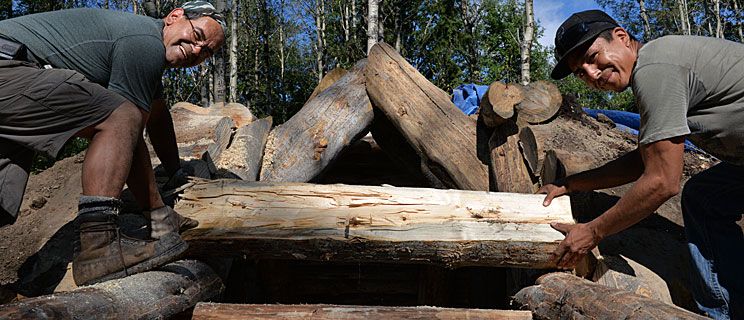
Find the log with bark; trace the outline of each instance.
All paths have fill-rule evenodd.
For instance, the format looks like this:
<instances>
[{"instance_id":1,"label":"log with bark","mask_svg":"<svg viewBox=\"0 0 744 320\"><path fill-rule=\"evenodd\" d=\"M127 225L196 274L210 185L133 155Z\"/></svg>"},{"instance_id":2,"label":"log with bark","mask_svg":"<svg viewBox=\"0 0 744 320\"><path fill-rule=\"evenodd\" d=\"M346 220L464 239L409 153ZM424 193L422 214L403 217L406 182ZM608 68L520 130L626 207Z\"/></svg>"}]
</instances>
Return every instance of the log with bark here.
<instances>
[{"instance_id":1,"label":"log with bark","mask_svg":"<svg viewBox=\"0 0 744 320\"><path fill-rule=\"evenodd\" d=\"M533 319L530 311L469 309L455 308L442 308L422 306L416 307L355 306L351 305L254 305L199 303L195 308L192 319L198 320L239 319L299 319L310 318L318 320L327 319L348 319L371 320L404 319L465 319L526 320Z\"/></svg>"},{"instance_id":2,"label":"log with bark","mask_svg":"<svg viewBox=\"0 0 744 320\"><path fill-rule=\"evenodd\" d=\"M184 260L168 264L155 271L146 272L119 279L79 288L72 291L26 299L13 303L0 306L0 318L5 319L121 319L146 319L167 318L193 307L197 302L206 301L219 295L223 289L222 281L209 266L202 262L191 260Z\"/></svg>"},{"instance_id":3,"label":"log with bark","mask_svg":"<svg viewBox=\"0 0 744 320\"><path fill-rule=\"evenodd\" d=\"M495 127L501 124L507 119L513 118L516 113L517 117L516 121L522 126L529 124L534 124L544 122L550 119L556 115L562 102L562 97L557 87L552 83L545 81L536 81L524 86L517 84L507 84L500 82L495 82L490 85L486 94L481 101L480 112L484 119L484 123L490 127Z\"/></svg>"},{"instance_id":4,"label":"log with bark","mask_svg":"<svg viewBox=\"0 0 744 320\"><path fill-rule=\"evenodd\" d=\"M391 47L384 43L378 43L371 49L366 73L368 94L374 106L380 109L406 139L429 169L442 181L452 181L459 189L478 190L488 190L488 175L487 166L480 161L476 154L476 129L475 122L455 107L446 93L432 84Z\"/></svg>"},{"instance_id":5,"label":"log with bark","mask_svg":"<svg viewBox=\"0 0 744 320\"><path fill-rule=\"evenodd\" d=\"M251 123L237 130L228 149L223 152L218 163L218 168L223 168L233 173L244 180L252 181L256 181L258 178L267 138L272 126L272 117L266 117Z\"/></svg>"},{"instance_id":6,"label":"log with bark","mask_svg":"<svg viewBox=\"0 0 744 320\"><path fill-rule=\"evenodd\" d=\"M514 296L515 301L533 312L533 316L537 319L562 319L571 318L594 319L706 319L706 318L683 309L657 300L620 290L611 288L565 273L553 273L542 276L538 280L537 285L528 287L521 290Z\"/></svg>"},{"instance_id":7,"label":"log with bark","mask_svg":"<svg viewBox=\"0 0 744 320\"><path fill-rule=\"evenodd\" d=\"M323 261L439 264L450 267L465 266L511 266L527 268L552 268L550 256L564 236L547 224L553 221L572 222L569 199L565 197L557 198L550 207L542 207L542 195L497 193L454 190L287 183L261 183L236 180L201 181L186 190L175 209L181 214L200 220L200 226L184 234L193 253L201 255L244 255L258 259L293 259Z\"/></svg>"},{"instance_id":8,"label":"log with bark","mask_svg":"<svg viewBox=\"0 0 744 320\"><path fill-rule=\"evenodd\" d=\"M267 140L260 175L260 181L278 181L307 182L316 178L332 163L345 147L365 135L374 115L365 88L364 68L367 64L366 60L361 60L344 76L309 102L288 121L272 130Z\"/></svg>"},{"instance_id":9,"label":"log with bark","mask_svg":"<svg viewBox=\"0 0 744 320\"><path fill-rule=\"evenodd\" d=\"M492 191L524 193L533 193L536 191L527 166L520 150L519 143L519 130L516 124L513 120L508 120L495 128L489 141L490 157L490 170L492 182Z\"/></svg>"}]
</instances>

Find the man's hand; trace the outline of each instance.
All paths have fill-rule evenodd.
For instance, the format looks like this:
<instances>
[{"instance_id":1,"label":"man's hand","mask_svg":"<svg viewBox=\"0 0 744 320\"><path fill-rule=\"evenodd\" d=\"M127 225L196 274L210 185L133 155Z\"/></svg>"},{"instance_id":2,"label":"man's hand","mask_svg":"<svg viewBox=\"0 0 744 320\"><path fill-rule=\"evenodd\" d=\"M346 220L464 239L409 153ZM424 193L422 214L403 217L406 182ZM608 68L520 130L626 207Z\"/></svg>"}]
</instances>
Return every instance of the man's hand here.
<instances>
[{"instance_id":1,"label":"man's hand","mask_svg":"<svg viewBox=\"0 0 744 320\"><path fill-rule=\"evenodd\" d=\"M560 268L568 269L573 267L590 251L599 244L601 239L596 230L591 225L580 223L576 224L551 223L551 227L565 234L566 237L552 255L552 259L556 264Z\"/></svg>"},{"instance_id":2,"label":"man's hand","mask_svg":"<svg viewBox=\"0 0 744 320\"><path fill-rule=\"evenodd\" d=\"M543 194L547 194L543 202L543 206L549 206L554 198L564 195L569 193L568 188L564 185L560 186L555 184L548 184L541 187L536 193Z\"/></svg>"}]
</instances>

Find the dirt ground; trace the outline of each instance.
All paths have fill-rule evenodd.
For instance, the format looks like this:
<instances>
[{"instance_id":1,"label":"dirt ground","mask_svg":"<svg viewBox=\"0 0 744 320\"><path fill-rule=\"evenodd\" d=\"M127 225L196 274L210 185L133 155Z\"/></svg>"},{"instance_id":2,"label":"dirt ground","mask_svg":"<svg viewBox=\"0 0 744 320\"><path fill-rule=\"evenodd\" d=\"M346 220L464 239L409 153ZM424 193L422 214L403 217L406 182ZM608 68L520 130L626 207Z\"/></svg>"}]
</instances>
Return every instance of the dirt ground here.
<instances>
[{"instance_id":1,"label":"dirt ground","mask_svg":"<svg viewBox=\"0 0 744 320\"><path fill-rule=\"evenodd\" d=\"M83 154L57 162L53 167L30 178L19 218L16 224L0 228L0 303L19 294L29 296L51 293L64 275L71 260L74 234L70 221L74 218L78 197L81 191L80 178ZM689 281L686 277L688 256L684 242L683 226L678 195L660 207L656 214L636 226L604 241L599 247L602 254L623 255L649 268L666 281L675 304L694 310L687 288ZM591 154L599 165L635 148L635 136L614 129L612 125L600 122L582 114L564 110L561 116L542 126L551 135L543 141L545 149L557 149ZM383 154L367 141L362 141L353 152L349 152L330 169L320 183L370 183L417 186L421 181L408 181L404 172L398 168L397 173L384 175L373 169L375 159L364 155L369 150L377 150L377 156ZM606 190L572 195L572 205L577 221L586 221L600 214L615 202L630 186L624 186ZM694 174L714 165L717 161L707 155L685 152L684 182Z\"/></svg>"}]
</instances>

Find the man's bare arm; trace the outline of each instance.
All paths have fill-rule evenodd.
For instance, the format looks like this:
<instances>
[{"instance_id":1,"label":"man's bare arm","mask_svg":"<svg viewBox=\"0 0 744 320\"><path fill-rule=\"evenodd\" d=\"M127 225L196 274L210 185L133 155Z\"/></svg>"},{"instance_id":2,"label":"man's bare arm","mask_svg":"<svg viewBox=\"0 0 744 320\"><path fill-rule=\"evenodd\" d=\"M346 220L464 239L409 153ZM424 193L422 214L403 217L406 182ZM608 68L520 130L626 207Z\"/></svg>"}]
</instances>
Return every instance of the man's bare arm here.
<instances>
[{"instance_id":1,"label":"man's bare arm","mask_svg":"<svg viewBox=\"0 0 744 320\"><path fill-rule=\"evenodd\" d=\"M174 175L180 168L180 162L173 123L169 110L167 108L165 100L161 99L157 99L152 101L150 115L146 127L150 141L167 174L170 176Z\"/></svg>"}]
</instances>

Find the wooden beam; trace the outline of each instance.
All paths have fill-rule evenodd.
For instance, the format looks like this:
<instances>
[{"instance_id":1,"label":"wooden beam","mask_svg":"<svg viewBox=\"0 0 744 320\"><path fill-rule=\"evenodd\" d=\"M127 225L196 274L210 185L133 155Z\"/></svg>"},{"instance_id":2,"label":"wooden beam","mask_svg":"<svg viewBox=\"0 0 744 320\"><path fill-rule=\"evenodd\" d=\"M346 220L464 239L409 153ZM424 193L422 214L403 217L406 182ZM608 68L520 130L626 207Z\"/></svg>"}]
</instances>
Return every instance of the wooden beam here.
<instances>
[{"instance_id":1,"label":"wooden beam","mask_svg":"<svg viewBox=\"0 0 744 320\"><path fill-rule=\"evenodd\" d=\"M269 135L266 145L260 173L260 181L308 182L319 176L344 148L365 135L369 126L373 119L373 111L365 89L365 78L363 74L367 60L361 60L344 76L309 102L287 122L273 129Z\"/></svg>"},{"instance_id":2,"label":"wooden beam","mask_svg":"<svg viewBox=\"0 0 744 320\"><path fill-rule=\"evenodd\" d=\"M541 277L537 280L538 285L528 287L521 290L514 297L515 301L533 312L535 317L541 319L562 319L573 318L579 315L587 319L708 319L678 307L632 293L607 287L566 273L551 273Z\"/></svg>"},{"instance_id":3,"label":"wooden beam","mask_svg":"<svg viewBox=\"0 0 744 320\"><path fill-rule=\"evenodd\" d=\"M301 319L310 318L318 320L328 319L373 320L404 319L478 319L509 320L528 320L533 318L530 311L447 308L442 308L422 306L418 307L393 307L371 306L335 305L254 305L199 303L195 308L192 319L199 320L242 319Z\"/></svg>"},{"instance_id":4,"label":"wooden beam","mask_svg":"<svg viewBox=\"0 0 744 320\"><path fill-rule=\"evenodd\" d=\"M448 94L431 83L405 60L396 50L384 43L377 43L369 53L369 64L366 71L367 91L374 106L381 109L418 154L422 160L441 181L453 181L458 189L477 190L489 190L487 165L481 162L476 155L476 122L458 110L450 100Z\"/></svg>"},{"instance_id":5,"label":"wooden beam","mask_svg":"<svg viewBox=\"0 0 744 320\"><path fill-rule=\"evenodd\" d=\"M261 183L236 180L199 181L186 190L175 208L181 214L199 220L200 226L185 233L184 238L189 241L192 252L201 255L244 255L258 259L292 259L324 261L438 264L450 267L467 266L509 266L529 268L551 268L550 255L564 237L548 225L551 221L573 222L568 197L557 198L550 207L542 207L543 195L496 193L456 190L286 183Z\"/></svg>"},{"instance_id":6,"label":"wooden beam","mask_svg":"<svg viewBox=\"0 0 744 320\"><path fill-rule=\"evenodd\" d=\"M198 302L214 298L223 291L223 283L210 267L201 262L193 260L184 260L168 264L155 271L144 272L120 279L105 282L90 286L82 287L72 291L26 299L10 304L0 305L0 318L5 319L142 319L168 318L192 307Z\"/></svg>"}]
</instances>

